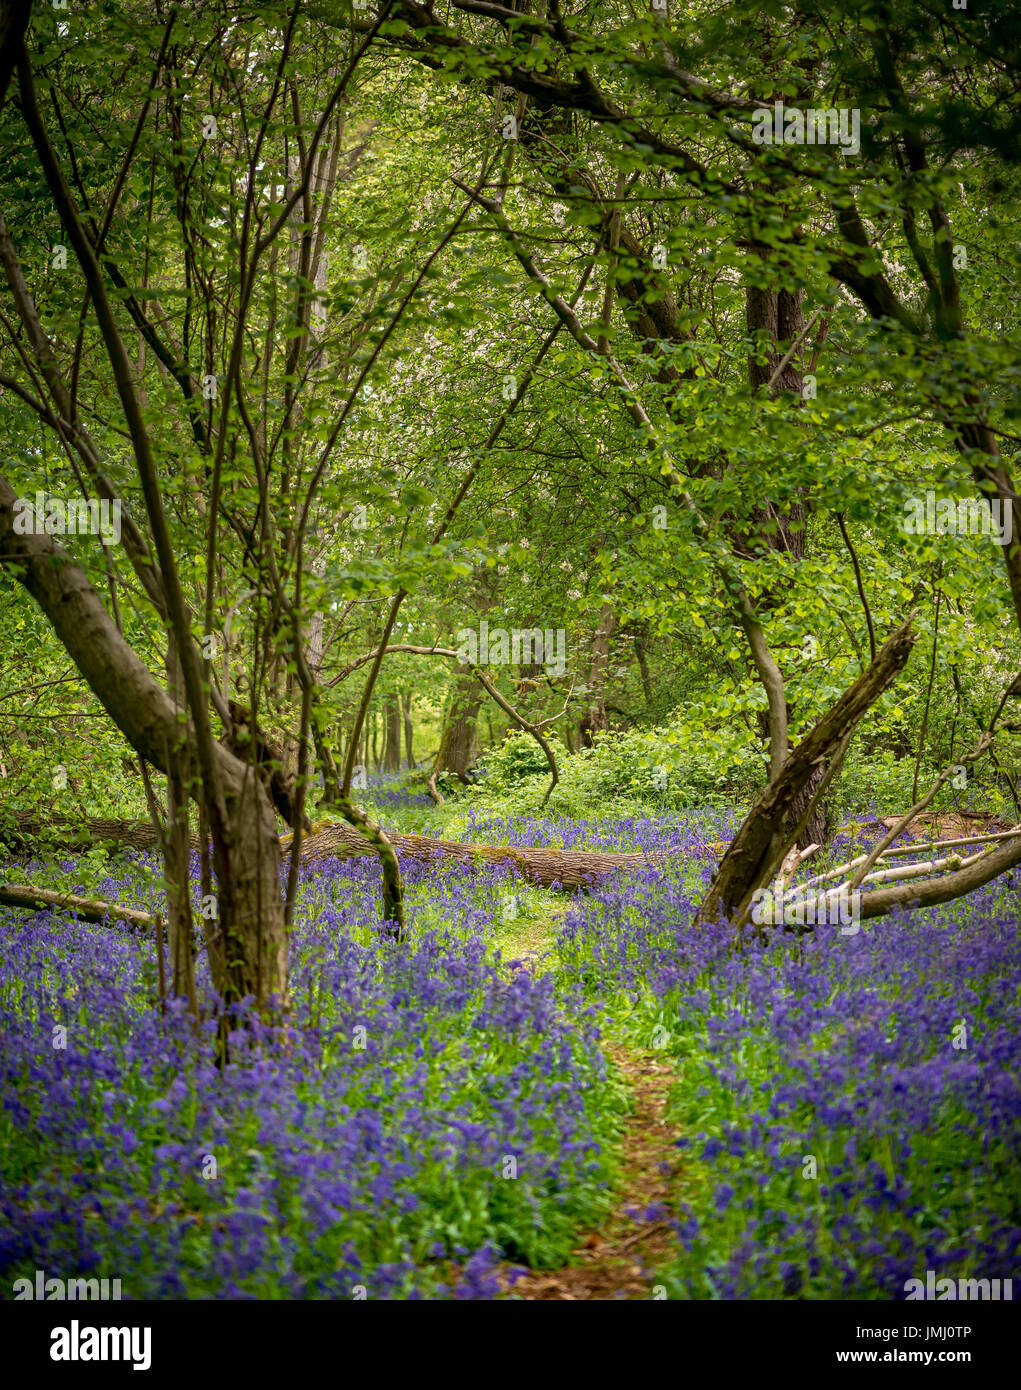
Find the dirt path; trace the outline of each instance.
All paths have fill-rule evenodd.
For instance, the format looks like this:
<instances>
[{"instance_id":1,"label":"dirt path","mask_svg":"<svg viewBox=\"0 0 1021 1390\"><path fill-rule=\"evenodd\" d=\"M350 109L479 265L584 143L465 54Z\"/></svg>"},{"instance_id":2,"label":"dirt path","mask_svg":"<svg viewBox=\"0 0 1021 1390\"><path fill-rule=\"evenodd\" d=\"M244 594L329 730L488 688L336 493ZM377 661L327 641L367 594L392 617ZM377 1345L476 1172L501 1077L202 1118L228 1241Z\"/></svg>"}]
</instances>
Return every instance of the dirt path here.
<instances>
[{"instance_id":1,"label":"dirt path","mask_svg":"<svg viewBox=\"0 0 1021 1390\"><path fill-rule=\"evenodd\" d=\"M629 1084L635 1106L629 1115L622 1145L622 1187L616 1206L599 1229L586 1236L574 1250L575 1263L557 1270L529 1271L510 1288L511 1296L526 1300L649 1299L652 1295L656 1271L667 1261L674 1239L667 1223L671 1181L683 1161L674 1143L678 1132L664 1119L666 1104L676 1074L669 1062L654 1055L609 1044L605 1050ZM641 1217L653 1205L662 1213L650 1221Z\"/></svg>"},{"instance_id":2,"label":"dirt path","mask_svg":"<svg viewBox=\"0 0 1021 1390\"><path fill-rule=\"evenodd\" d=\"M679 1133L664 1119L669 1092L676 1079L675 1067L661 1054L606 1041L603 1050L617 1068L633 1100L621 1143L621 1186L614 1208L599 1227L579 1240L570 1265L554 1270L530 1270L506 1289L508 1296L529 1300L644 1299L651 1297L656 1271L665 1264L675 1240L667 1222L672 1182L683 1161L674 1143ZM529 969L555 969L555 953L551 953L564 905L544 904L542 909L500 922L495 938L506 959L517 959ZM663 1210L651 1220L640 1219L652 1207Z\"/></svg>"}]
</instances>

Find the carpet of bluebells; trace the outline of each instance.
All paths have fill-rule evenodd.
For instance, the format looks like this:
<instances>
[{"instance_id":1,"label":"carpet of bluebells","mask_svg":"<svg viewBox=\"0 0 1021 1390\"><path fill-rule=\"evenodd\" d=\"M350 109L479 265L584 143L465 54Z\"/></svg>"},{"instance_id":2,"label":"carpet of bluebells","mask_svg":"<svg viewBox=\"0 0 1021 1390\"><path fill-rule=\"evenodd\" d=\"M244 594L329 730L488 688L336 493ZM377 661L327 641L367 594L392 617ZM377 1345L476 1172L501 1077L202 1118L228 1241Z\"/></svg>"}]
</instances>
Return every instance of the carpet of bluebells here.
<instances>
[{"instance_id":1,"label":"carpet of bluebells","mask_svg":"<svg viewBox=\"0 0 1021 1390\"><path fill-rule=\"evenodd\" d=\"M557 999L552 981L498 959L486 930L500 909L500 877L408 867L413 940L401 947L380 937L376 909L378 878L373 861L333 862L306 877L292 948L292 1014L285 1029L265 1029L239 1009L232 1021L229 1066L217 1069L214 1017L196 1035L182 1007L160 1016L153 945L128 932L0 909L0 1024L4 1037L0 1121L0 1282L34 1272L121 1277L125 1297L488 1297L496 1291L496 1258L554 1264L567 1259L574 1231L601 1218L608 1199L610 1141L619 1106L602 1057L593 1008L580 999ZM157 890L139 891L139 873L131 869L93 884L108 899L159 906ZM39 881L45 866L26 865L26 879Z\"/></svg>"},{"instance_id":2,"label":"carpet of bluebells","mask_svg":"<svg viewBox=\"0 0 1021 1390\"><path fill-rule=\"evenodd\" d=\"M379 933L375 863L334 861L304 872L292 946L292 1008L285 1027L265 1028L242 1007L230 1019L230 1063L217 1066L215 1000L200 976L204 1021L197 1030L180 1007L160 1011L153 943L127 930L80 924L63 914L0 911L0 1297L23 1274L119 1276L126 1297L491 1298L500 1294L499 1268L560 1265L615 1201L616 1158L627 1099L602 1050L607 1037L672 1058L678 1071L670 1112L680 1137L672 1208L640 1215L673 1224L676 1251L654 1275L673 1298L900 1298L910 1277L1014 1277L1021 1243L1021 949L1018 890L1007 881L947 907L883 918L848 936L835 927L746 937L691 925L710 867L706 846L734 829L721 815L590 821L490 818L474 813L461 831L466 840L671 853L568 903L542 890L512 885L535 916L559 923L545 958L512 959L501 946L510 869L407 863L410 942L397 946ZM65 861L61 883L157 911L161 892L150 860ZM53 866L19 863L26 881L47 882Z\"/></svg>"},{"instance_id":3,"label":"carpet of bluebells","mask_svg":"<svg viewBox=\"0 0 1021 1390\"><path fill-rule=\"evenodd\" d=\"M1016 887L1002 885L940 908L876 919L850 935L833 925L795 936L777 931L738 940L729 928L692 928L698 892L669 875L649 872L603 891L567 914L558 943L566 978L620 1013L633 1039L675 1057L678 1074L672 1109L685 1161L672 1219L679 1250L669 1268L656 1272L672 1298L904 1298L906 1280L918 1277L1012 1278L1021 1264L1021 900Z\"/></svg>"}]
</instances>

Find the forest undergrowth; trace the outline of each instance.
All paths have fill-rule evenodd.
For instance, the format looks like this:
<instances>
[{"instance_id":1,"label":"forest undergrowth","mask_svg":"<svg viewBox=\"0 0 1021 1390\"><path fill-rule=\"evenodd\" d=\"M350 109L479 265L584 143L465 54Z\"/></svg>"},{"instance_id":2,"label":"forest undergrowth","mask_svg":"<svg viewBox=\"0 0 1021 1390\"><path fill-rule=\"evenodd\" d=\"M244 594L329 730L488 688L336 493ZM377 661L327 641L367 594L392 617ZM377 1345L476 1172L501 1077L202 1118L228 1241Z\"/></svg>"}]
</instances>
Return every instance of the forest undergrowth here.
<instances>
[{"instance_id":1,"label":"forest undergrowth","mask_svg":"<svg viewBox=\"0 0 1021 1390\"><path fill-rule=\"evenodd\" d=\"M286 1022L267 1027L244 1004L229 1011L229 1062L218 1056L218 1007L199 957L199 1023L181 1000L162 1000L152 938L47 912L0 911L4 1105L0 1115L0 1268L5 1287L41 1268L122 1280L125 1296L149 1298L896 1298L925 1274L1009 1279L1021 1239L1021 1190L1015 1166L1021 1133L1021 945L1016 938L1017 889L1008 879L948 907L895 914L847 935L837 927L746 934L692 925L693 909L713 869L704 845L725 826L717 814L580 821L522 816L472 824L512 843L671 850L668 859L571 898L515 880L506 868L407 864L409 941L398 945L380 933L376 862L335 860L303 870ZM25 878L159 911L163 896L154 859L96 852L58 863L20 862Z\"/></svg>"}]
</instances>

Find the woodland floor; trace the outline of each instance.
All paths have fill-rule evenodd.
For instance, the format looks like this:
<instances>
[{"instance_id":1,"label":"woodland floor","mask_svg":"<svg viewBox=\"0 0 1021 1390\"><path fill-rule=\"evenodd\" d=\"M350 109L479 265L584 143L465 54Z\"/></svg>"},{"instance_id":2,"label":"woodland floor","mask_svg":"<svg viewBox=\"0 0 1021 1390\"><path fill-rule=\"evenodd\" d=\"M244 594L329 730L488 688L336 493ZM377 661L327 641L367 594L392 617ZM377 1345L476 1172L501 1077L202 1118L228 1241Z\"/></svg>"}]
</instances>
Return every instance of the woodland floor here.
<instances>
[{"instance_id":1,"label":"woodland floor","mask_svg":"<svg viewBox=\"0 0 1021 1390\"><path fill-rule=\"evenodd\" d=\"M1000 884L972 902L905 917L848 939L821 932L792 953L786 940L761 943L753 961L691 929L691 894L706 877L700 858L573 897L493 871L415 869L410 891L419 929L402 953L380 944L370 865L337 860L310 869L294 938L295 1026L286 1049L260 1048L255 1069L243 1027L237 1030L238 1067L218 1072L181 1013L156 1015L157 970L147 937L80 924L63 912L0 907L0 1005L5 1011L5 1074L16 1079L14 1122L0 1127L5 1189L0 1195L1 1258L16 1275L67 1261L70 1240L76 1270L117 1266L146 1297L350 1297L353 1286L378 1297L500 1298L511 1301L900 1297L919 1269L960 1269L963 1277L1011 1277L1021 1223L1017 1184L1021 951L1016 885ZM155 913L162 899L152 863L75 857L58 866L30 865L36 881ZM977 816L931 816L914 829L928 838L959 836ZM76 1030L69 1047L39 1047L40 1025L67 1016ZM365 1018L373 1055L342 1046L353 1017ZM507 1154L525 1155L527 1184L498 1184ZM216 1184L195 1173L194 1153L223 1155ZM301 1177L296 1199L282 1206L280 1172ZM335 1254L342 1219L351 1233L351 1254ZM288 1249L302 1251L310 1269L286 1266ZM314 1075L318 1109L311 1120L307 1076ZM647 822L641 831L661 845L663 828ZM114 1219L90 1221L98 1201Z\"/></svg>"},{"instance_id":2,"label":"woodland floor","mask_svg":"<svg viewBox=\"0 0 1021 1390\"><path fill-rule=\"evenodd\" d=\"M621 1154L622 1184L614 1208L599 1228L588 1233L574 1250L574 1262L558 1269L530 1271L509 1285L513 1296L528 1301L634 1300L650 1298L654 1294L655 1269L667 1262L672 1242L668 1221L672 1196L684 1163L674 1142L678 1134L665 1117L668 1097L677 1075L669 1062L610 1043L605 1049L631 1093L632 1107L626 1122ZM651 1208L660 1209L663 1215L650 1221L644 1215Z\"/></svg>"},{"instance_id":3,"label":"woodland floor","mask_svg":"<svg viewBox=\"0 0 1021 1390\"><path fill-rule=\"evenodd\" d=\"M513 1297L528 1301L646 1300L654 1295L656 1269L667 1262L672 1243L668 1221L679 1184L683 1182L683 1158L675 1143L679 1133L666 1117L670 1093L677 1080L676 1065L654 1053L609 1040L603 1048L630 1097L620 1151L621 1183L612 1209L599 1227L585 1234L574 1249L571 1263L555 1269L503 1272L504 1289ZM500 945L533 971L551 965L556 919L567 909L555 908L541 921L530 919L504 924Z\"/></svg>"}]
</instances>

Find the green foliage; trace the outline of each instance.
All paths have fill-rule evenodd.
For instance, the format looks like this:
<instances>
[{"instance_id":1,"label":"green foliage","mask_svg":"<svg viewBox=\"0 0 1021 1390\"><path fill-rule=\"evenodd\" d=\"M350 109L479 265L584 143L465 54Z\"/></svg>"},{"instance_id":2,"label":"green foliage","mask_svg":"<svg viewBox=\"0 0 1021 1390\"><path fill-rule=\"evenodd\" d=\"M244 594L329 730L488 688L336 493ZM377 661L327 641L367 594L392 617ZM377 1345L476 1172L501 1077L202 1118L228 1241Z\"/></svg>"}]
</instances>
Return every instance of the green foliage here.
<instances>
[{"instance_id":1,"label":"green foliage","mask_svg":"<svg viewBox=\"0 0 1021 1390\"><path fill-rule=\"evenodd\" d=\"M748 798L762 776L762 754L741 724L713 731L706 725L691 727L675 723L665 727L599 736L592 747L571 755L561 748L557 750L560 780L549 801L550 814L586 815L595 806L612 805L616 812L630 806L664 810L682 810L698 806L723 808ZM535 740L522 732L512 732L484 758L479 779L466 793L466 799L487 809L534 809L549 785L548 766Z\"/></svg>"},{"instance_id":2,"label":"green foliage","mask_svg":"<svg viewBox=\"0 0 1021 1390\"><path fill-rule=\"evenodd\" d=\"M535 739L521 730L512 730L506 735L501 744L487 751L478 768L479 776L483 779L486 790L498 794L517 787L524 781L545 772L548 780L549 772L546 757Z\"/></svg>"}]
</instances>

